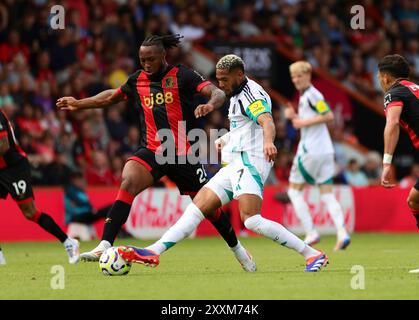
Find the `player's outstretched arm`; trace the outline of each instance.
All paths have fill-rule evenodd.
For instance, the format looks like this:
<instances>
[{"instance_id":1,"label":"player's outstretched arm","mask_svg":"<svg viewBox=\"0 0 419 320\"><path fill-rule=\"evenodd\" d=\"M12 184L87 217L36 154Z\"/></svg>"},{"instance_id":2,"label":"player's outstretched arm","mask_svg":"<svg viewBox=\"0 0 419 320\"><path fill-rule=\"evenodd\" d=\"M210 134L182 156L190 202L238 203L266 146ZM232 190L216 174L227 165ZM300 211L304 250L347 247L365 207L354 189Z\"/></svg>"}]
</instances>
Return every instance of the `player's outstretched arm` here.
<instances>
[{"instance_id":1,"label":"player's outstretched arm","mask_svg":"<svg viewBox=\"0 0 419 320\"><path fill-rule=\"evenodd\" d=\"M381 180L381 184L385 187L390 188L396 185L391 182L391 161L399 139L400 129L399 125L400 117L402 110L402 106L393 106L387 110L386 115L386 123L384 131L384 153L383 168Z\"/></svg>"},{"instance_id":2,"label":"player's outstretched arm","mask_svg":"<svg viewBox=\"0 0 419 320\"><path fill-rule=\"evenodd\" d=\"M258 124L262 126L263 128L264 142L264 146L263 148L265 157L267 161L274 161L276 157L277 153L277 150L273 142L274 142L275 136L275 127L273 119L271 114L266 112L258 116L257 120Z\"/></svg>"},{"instance_id":3,"label":"player's outstretched arm","mask_svg":"<svg viewBox=\"0 0 419 320\"><path fill-rule=\"evenodd\" d=\"M63 97L58 99L56 105L60 110L67 110L72 111L86 109L100 108L104 108L117 103L124 100L124 96L119 90L115 89L110 89L102 92L92 97L87 98L78 100L73 97Z\"/></svg>"},{"instance_id":4,"label":"player's outstretched arm","mask_svg":"<svg viewBox=\"0 0 419 320\"><path fill-rule=\"evenodd\" d=\"M8 151L10 147L8 137L7 135L1 138L0 139L0 156L2 156Z\"/></svg>"},{"instance_id":5,"label":"player's outstretched arm","mask_svg":"<svg viewBox=\"0 0 419 320\"><path fill-rule=\"evenodd\" d=\"M334 116L332 111L328 111L328 112L324 114L320 114L310 118L303 119L296 117L293 118L292 121L294 128L299 129L303 127L306 127L319 124L326 123L330 122L334 120Z\"/></svg>"},{"instance_id":6,"label":"player's outstretched arm","mask_svg":"<svg viewBox=\"0 0 419 320\"><path fill-rule=\"evenodd\" d=\"M195 110L195 114L196 118L202 117L206 115L216 109L220 108L224 103L226 99L226 97L225 93L214 85L212 84L208 84L210 85L207 85L199 92L209 98L209 100L206 104L202 104L198 106Z\"/></svg>"}]
</instances>

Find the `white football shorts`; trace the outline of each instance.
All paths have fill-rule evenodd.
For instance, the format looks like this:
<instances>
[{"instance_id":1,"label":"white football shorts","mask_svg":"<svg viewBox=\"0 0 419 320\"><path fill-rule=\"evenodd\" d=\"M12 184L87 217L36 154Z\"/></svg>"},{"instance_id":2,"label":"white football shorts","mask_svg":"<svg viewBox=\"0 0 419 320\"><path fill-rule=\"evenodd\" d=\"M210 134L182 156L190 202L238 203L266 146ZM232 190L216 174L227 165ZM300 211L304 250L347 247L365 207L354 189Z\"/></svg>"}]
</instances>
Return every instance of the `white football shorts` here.
<instances>
[{"instance_id":1,"label":"white football shorts","mask_svg":"<svg viewBox=\"0 0 419 320\"><path fill-rule=\"evenodd\" d=\"M312 185L321 184L332 184L335 170L334 154L310 154L304 153L302 154L297 154L294 158L292 167L289 179L289 183L290 182L297 184L303 184L307 183Z\"/></svg>"},{"instance_id":2,"label":"white football shorts","mask_svg":"<svg viewBox=\"0 0 419 320\"><path fill-rule=\"evenodd\" d=\"M221 168L218 172L204 187L208 188L215 192L220 199L223 205L229 203L232 199L236 199L243 194L254 194L263 199L264 184L272 167L272 164L263 158L250 156L245 152L241 152L230 161L225 167Z\"/></svg>"}]
</instances>

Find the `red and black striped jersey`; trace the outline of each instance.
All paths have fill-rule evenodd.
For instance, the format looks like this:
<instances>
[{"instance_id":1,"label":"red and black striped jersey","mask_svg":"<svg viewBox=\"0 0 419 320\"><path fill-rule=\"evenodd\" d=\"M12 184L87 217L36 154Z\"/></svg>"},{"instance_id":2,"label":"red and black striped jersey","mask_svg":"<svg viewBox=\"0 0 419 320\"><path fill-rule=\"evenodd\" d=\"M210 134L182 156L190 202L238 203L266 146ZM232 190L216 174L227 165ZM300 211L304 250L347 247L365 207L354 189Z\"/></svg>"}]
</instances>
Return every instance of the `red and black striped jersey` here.
<instances>
[{"instance_id":1,"label":"red and black striped jersey","mask_svg":"<svg viewBox=\"0 0 419 320\"><path fill-rule=\"evenodd\" d=\"M394 84L386 93L384 97L384 110L387 111L390 107L399 106L403 108L400 117L400 123L402 127L406 129L413 144L416 149L419 149L419 104L418 100L419 96L419 86L412 82L405 80L401 80Z\"/></svg>"},{"instance_id":2,"label":"red and black striped jersey","mask_svg":"<svg viewBox=\"0 0 419 320\"><path fill-rule=\"evenodd\" d=\"M22 150L17 141L11 124L6 115L0 109L0 138L7 138L9 142L9 147L8 151L4 154L0 156L0 170L11 166L20 161L21 159L26 157L26 153Z\"/></svg>"},{"instance_id":3,"label":"red and black striped jersey","mask_svg":"<svg viewBox=\"0 0 419 320\"><path fill-rule=\"evenodd\" d=\"M134 99L135 106L138 108L140 115L140 123L141 137L140 146L145 147L154 152L164 143L167 144L174 143L177 155L184 155L188 153L190 148L190 144L187 138L187 134L189 130L188 123L192 120L194 108L193 99L194 95L202 90L202 88L209 84L199 73L182 65L170 65L164 72L151 76L146 74L143 70L139 70L130 75L126 83L119 88L119 92L124 95L126 99ZM166 132L171 132L170 137L166 135L162 138L161 129L166 129ZM171 139L167 142L165 139Z\"/></svg>"}]
</instances>

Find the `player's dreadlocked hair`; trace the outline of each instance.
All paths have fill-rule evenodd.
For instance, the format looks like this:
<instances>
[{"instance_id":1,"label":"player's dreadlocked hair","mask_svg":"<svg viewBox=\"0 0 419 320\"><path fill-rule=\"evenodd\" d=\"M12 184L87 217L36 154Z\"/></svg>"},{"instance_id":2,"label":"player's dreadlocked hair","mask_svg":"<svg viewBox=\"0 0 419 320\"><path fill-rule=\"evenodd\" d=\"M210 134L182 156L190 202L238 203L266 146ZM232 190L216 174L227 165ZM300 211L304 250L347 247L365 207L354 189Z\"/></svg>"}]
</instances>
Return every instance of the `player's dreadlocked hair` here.
<instances>
[{"instance_id":1,"label":"player's dreadlocked hair","mask_svg":"<svg viewBox=\"0 0 419 320\"><path fill-rule=\"evenodd\" d=\"M148 37L143 41L142 46L151 46L155 45L160 47L163 49L169 49L175 47L177 47L180 42L180 39L184 37L176 33L176 35L167 35L159 36L153 35Z\"/></svg>"}]
</instances>

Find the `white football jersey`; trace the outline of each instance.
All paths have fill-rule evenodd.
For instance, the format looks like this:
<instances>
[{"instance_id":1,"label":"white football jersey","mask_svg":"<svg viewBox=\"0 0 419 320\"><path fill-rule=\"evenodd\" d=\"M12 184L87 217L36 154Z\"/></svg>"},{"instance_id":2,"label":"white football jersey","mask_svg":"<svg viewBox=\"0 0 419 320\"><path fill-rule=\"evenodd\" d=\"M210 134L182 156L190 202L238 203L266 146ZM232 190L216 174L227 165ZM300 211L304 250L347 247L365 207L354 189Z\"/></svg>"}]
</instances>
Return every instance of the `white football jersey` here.
<instances>
[{"instance_id":1,"label":"white football jersey","mask_svg":"<svg viewBox=\"0 0 419 320\"><path fill-rule=\"evenodd\" d=\"M326 123L319 124L301 128L301 138L298 147L297 155L305 153L312 154L333 154L334 150L331 138ZM312 118L320 114L325 114L331 110L325 101L321 92L316 89L312 84L310 87L306 89L300 97L298 108L298 116L302 119Z\"/></svg>"},{"instance_id":2,"label":"white football jersey","mask_svg":"<svg viewBox=\"0 0 419 320\"><path fill-rule=\"evenodd\" d=\"M230 125L229 140L223 149L222 156L222 161L228 164L235 155L239 155L244 150L250 157L259 157L264 158L263 149L263 128L257 122L258 116L266 112L271 113L272 106L270 97L262 87L253 80L246 78L246 80L230 99L229 112L228 116L230 121Z\"/></svg>"}]
</instances>

